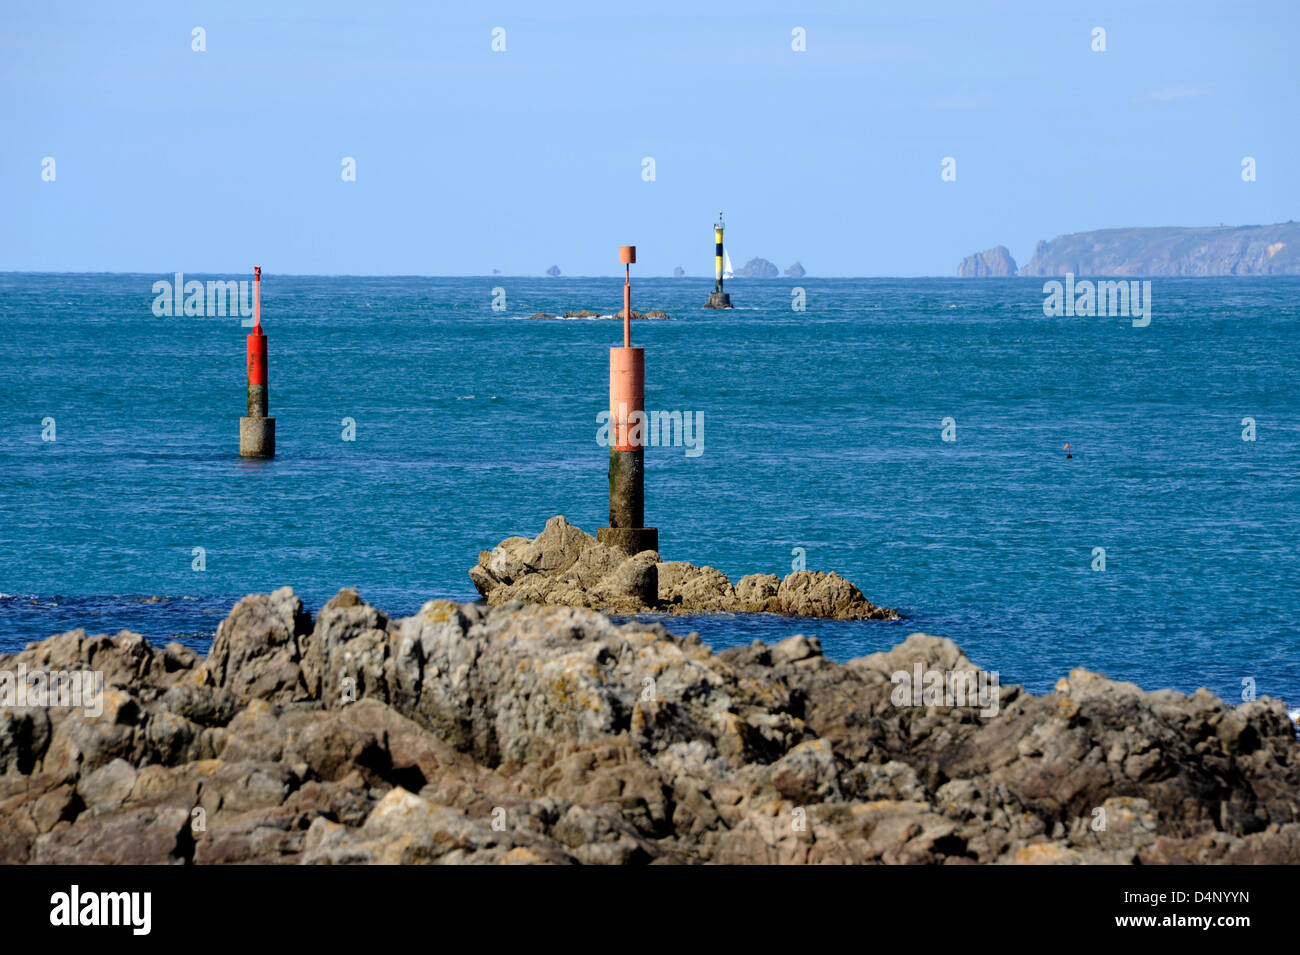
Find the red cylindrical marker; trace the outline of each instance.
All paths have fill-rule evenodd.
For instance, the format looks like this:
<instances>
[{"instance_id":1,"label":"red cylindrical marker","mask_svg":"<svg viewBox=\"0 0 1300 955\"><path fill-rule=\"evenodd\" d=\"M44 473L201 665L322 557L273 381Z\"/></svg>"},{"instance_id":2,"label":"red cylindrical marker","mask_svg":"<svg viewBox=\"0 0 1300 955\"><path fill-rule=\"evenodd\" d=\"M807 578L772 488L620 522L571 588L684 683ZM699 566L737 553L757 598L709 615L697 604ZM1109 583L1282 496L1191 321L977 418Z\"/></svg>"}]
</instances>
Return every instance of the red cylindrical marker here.
<instances>
[{"instance_id":1,"label":"red cylindrical marker","mask_svg":"<svg viewBox=\"0 0 1300 955\"><path fill-rule=\"evenodd\" d=\"M254 304L255 325L246 340L247 356L247 416L240 419L240 441L241 457L273 457L275 446L275 419L268 416L269 405L267 339L260 325L260 267L255 267Z\"/></svg>"},{"instance_id":2,"label":"red cylindrical marker","mask_svg":"<svg viewBox=\"0 0 1300 955\"><path fill-rule=\"evenodd\" d=\"M267 339L260 326L260 267L255 267L254 306L255 323L252 331L247 337L248 412L250 417L266 417L268 409L266 389L268 383L267 370Z\"/></svg>"},{"instance_id":3,"label":"red cylindrical marker","mask_svg":"<svg viewBox=\"0 0 1300 955\"><path fill-rule=\"evenodd\" d=\"M644 449L646 444L644 402L644 349L632 347L630 341L630 265L636 262L636 246L620 246L620 261L625 267L623 326L624 338L623 347L611 347L609 351L609 527L598 528L598 541L630 554L658 550L657 529L644 527Z\"/></svg>"}]
</instances>

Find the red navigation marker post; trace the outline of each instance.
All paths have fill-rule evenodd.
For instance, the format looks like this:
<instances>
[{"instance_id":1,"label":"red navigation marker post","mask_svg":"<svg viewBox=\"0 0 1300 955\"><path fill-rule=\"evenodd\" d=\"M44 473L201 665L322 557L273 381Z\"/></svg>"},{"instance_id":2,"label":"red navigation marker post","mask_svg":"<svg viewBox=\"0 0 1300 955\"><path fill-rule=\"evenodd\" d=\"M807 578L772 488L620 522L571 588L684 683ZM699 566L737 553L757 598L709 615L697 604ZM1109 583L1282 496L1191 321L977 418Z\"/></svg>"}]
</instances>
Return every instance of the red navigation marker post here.
<instances>
[{"instance_id":1,"label":"red navigation marker post","mask_svg":"<svg viewBox=\"0 0 1300 955\"><path fill-rule=\"evenodd\" d=\"M240 417L240 453L242 457L259 458L272 458L275 453L275 418L269 417L267 339L260 325L260 285L261 267L255 267L254 304L255 325L247 338L247 417Z\"/></svg>"},{"instance_id":2,"label":"red navigation marker post","mask_svg":"<svg viewBox=\"0 0 1300 955\"><path fill-rule=\"evenodd\" d=\"M644 405L644 348L632 348L630 340L630 265L636 262L636 246L620 246L620 261L625 267L623 346L610 348L609 426L610 434L609 470L609 526L598 529L597 538L601 542L630 554L658 550L657 528L644 527L644 450L647 427Z\"/></svg>"}]
</instances>

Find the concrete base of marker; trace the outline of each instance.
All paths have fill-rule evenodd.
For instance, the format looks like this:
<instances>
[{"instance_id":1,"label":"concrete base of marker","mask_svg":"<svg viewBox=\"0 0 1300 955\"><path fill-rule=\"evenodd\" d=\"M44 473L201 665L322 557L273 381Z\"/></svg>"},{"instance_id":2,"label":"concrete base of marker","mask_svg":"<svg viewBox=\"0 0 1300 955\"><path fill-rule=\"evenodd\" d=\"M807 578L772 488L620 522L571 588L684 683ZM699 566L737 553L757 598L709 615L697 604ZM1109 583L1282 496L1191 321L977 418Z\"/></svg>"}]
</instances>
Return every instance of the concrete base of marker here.
<instances>
[{"instance_id":1,"label":"concrete base of marker","mask_svg":"<svg viewBox=\"0 0 1300 955\"><path fill-rule=\"evenodd\" d=\"M733 307L731 303L729 294L724 292L714 292L709 295L708 302L702 307L714 309L724 309Z\"/></svg>"},{"instance_id":2,"label":"concrete base of marker","mask_svg":"<svg viewBox=\"0 0 1300 955\"><path fill-rule=\"evenodd\" d=\"M272 458L275 454L275 417L240 417L240 457L257 458Z\"/></svg>"},{"instance_id":3,"label":"concrete base of marker","mask_svg":"<svg viewBox=\"0 0 1300 955\"><path fill-rule=\"evenodd\" d=\"M629 555L633 555L645 551L658 551L658 528L638 528L602 527L597 529L597 540L602 544L619 550Z\"/></svg>"},{"instance_id":4,"label":"concrete base of marker","mask_svg":"<svg viewBox=\"0 0 1300 955\"><path fill-rule=\"evenodd\" d=\"M247 391L247 415L251 418L266 418L269 407L269 397L267 385L249 385Z\"/></svg>"},{"instance_id":5,"label":"concrete base of marker","mask_svg":"<svg viewBox=\"0 0 1300 955\"><path fill-rule=\"evenodd\" d=\"M609 456L609 526L616 528L638 528L644 525L644 448L625 450L611 448Z\"/></svg>"}]
</instances>

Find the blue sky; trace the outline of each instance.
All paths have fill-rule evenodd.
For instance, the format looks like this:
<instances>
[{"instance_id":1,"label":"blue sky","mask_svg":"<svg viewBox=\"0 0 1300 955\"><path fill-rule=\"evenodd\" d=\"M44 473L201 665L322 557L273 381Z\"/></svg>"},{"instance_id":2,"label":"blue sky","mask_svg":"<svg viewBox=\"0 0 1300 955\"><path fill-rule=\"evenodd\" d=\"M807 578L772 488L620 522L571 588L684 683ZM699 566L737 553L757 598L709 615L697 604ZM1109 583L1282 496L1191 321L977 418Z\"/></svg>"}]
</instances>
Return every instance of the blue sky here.
<instances>
[{"instance_id":1,"label":"blue sky","mask_svg":"<svg viewBox=\"0 0 1300 955\"><path fill-rule=\"evenodd\" d=\"M725 209L731 258L767 257L783 267L799 258L812 275L952 275L963 255L1003 243L1022 264L1040 238L1105 227L1267 223L1300 217L1300 95L1294 49L1300 34L1300 3L1070 3L689 3L471 4L348 2L5 3L0 25L0 270L245 273L256 262L269 272L337 274L539 274L555 263L568 275L618 273L617 244L635 243L642 275L712 273L711 221ZM1256 158L1257 182L1241 181L1243 156ZM356 159L356 182L341 181L342 157ZM956 182L941 181L941 161L956 158ZM1096 26L1106 28L1106 53L1090 49ZM493 27L505 28L505 52L491 50ZM206 31L206 52L191 50L194 27ZM806 30L806 52L791 50L795 27ZM43 158L55 158L55 182L42 181ZM655 181L643 180L643 158L655 159Z\"/></svg>"}]
</instances>

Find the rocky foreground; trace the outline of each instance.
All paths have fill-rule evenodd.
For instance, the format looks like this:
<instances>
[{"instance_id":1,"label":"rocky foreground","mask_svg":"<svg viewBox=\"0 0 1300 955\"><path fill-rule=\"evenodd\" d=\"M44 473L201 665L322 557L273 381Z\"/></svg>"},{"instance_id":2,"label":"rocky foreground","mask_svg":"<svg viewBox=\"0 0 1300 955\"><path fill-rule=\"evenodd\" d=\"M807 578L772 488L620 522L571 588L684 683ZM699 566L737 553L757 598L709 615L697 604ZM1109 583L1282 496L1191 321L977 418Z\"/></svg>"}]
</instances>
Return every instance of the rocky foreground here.
<instances>
[{"instance_id":1,"label":"rocky foreground","mask_svg":"<svg viewBox=\"0 0 1300 955\"><path fill-rule=\"evenodd\" d=\"M1148 692L1078 669L1042 697L1005 685L978 706L919 705L896 684L900 673L980 674L949 640L915 633L895 649L839 665L803 636L714 653L695 638L674 636L658 625L622 625L582 608L428 602L417 615L395 621L344 589L312 620L290 589L244 598L221 625L206 661L175 643L159 651L137 635L61 634L0 660L0 671L95 668L108 684L98 719L79 709L0 708L0 860L12 863L839 863L1300 862L1300 750L1282 704L1268 699L1230 708L1208 693Z\"/></svg>"},{"instance_id":2,"label":"rocky foreground","mask_svg":"<svg viewBox=\"0 0 1300 955\"><path fill-rule=\"evenodd\" d=\"M847 620L866 619L886 620L899 619L896 611L871 604L854 584L834 573L795 571L782 579L773 574L748 574L734 584L717 569L678 561L664 562L654 550L630 556L603 544L559 515L550 519L536 538L509 537L490 551L483 551L469 574L478 592L493 606L513 602L585 607L617 613L656 612L679 614L727 612L768 613Z\"/></svg>"}]
</instances>

